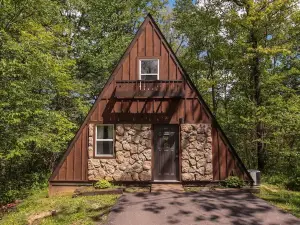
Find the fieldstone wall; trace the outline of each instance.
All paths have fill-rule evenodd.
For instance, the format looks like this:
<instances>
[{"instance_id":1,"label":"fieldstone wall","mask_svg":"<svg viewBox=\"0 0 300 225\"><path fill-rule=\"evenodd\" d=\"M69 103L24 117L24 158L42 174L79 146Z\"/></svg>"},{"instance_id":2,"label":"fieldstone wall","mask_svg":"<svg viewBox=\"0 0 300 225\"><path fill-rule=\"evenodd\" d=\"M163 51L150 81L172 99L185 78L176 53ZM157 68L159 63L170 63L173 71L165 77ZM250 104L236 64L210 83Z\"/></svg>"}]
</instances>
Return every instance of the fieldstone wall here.
<instances>
[{"instance_id":1,"label":"fieldstone wall","mask_svg":"<svg viewBox=\"0 0 300 225\"><path fill-rule=\"evenodd\" d=\"M212 168L212 147L211 124L183 124L180 129L181 135L182 162L182 175L182 181L192 181L211 180L213 179Z\"/></svg>"},{"instance_id":2,"label":"fieldstone wall","mask_svg":"<svg viewBox=\"0 0 300 225\"><path fill-rule=\"evenodd\" d=\"M94 149L94 124L89 124L88 129L88 155L89 159L93 158L94 152L93 153Z\"/></svg>"},{"instance_id":3,"label":"fieldstone wall","mask_svg":"<svg viewBox=\"0 0 300 225\"><path fill-rule=\"evenodd\" d=\"M151 125L147 124L118 124L115 128L115 141L114 145L115 149L115 157L111 159L101 158L103 159L94 158L93 155L94 148L93 147L94 140L93 142L94 125L90 124L89 127L89 149L88 172L88 179L93 181L103 179L117 181L150 181L151 179Z\"/></svg>"}]
</instances>

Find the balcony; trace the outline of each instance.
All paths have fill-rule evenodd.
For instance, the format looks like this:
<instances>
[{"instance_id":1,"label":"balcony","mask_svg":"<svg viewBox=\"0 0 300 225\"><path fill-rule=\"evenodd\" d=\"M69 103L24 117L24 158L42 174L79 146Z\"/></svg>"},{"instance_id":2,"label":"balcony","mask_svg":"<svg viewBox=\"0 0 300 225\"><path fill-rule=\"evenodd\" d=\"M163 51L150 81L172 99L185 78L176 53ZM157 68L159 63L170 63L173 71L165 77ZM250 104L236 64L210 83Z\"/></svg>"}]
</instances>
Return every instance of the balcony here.
<instances>
[{"instance_id":1,"label":"balcony","mask_svg":"<svg viewBox=\"0 0 300 225\"><path fill-rule=\"evenodd\" d=\"M179 80L157 80L153 81L141 80L133 80L135 81L127 80L121 81L116 81L115 97L119 99L134 99L157 98L182 98L184 95L184 85L183 81Z\"/></svg>"}]
</instances>

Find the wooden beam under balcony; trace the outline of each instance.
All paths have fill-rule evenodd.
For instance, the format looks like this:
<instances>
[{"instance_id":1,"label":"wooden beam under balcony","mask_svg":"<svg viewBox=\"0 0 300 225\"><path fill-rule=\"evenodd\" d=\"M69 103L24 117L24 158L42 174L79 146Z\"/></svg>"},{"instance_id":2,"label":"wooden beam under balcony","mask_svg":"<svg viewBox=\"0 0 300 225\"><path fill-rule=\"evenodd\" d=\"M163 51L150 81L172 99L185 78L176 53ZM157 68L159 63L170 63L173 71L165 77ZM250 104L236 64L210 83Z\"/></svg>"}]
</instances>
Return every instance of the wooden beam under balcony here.
<instances>
[{"instance_id":1,"label":"wooden beam under balcony","mask_svg":"<svg viewBox=\"0 0 300 225\"><path fill-rule=\"evenodd\" d=\"M133 99L156 98L180 98L184 97L184 85L183 81L179 80L157 80L153 81L139 80L131 81L133 80L126 80L128 81L122 80L124 81L116 81L115 97L119 99Z\"/></svg>"}]
</instances>

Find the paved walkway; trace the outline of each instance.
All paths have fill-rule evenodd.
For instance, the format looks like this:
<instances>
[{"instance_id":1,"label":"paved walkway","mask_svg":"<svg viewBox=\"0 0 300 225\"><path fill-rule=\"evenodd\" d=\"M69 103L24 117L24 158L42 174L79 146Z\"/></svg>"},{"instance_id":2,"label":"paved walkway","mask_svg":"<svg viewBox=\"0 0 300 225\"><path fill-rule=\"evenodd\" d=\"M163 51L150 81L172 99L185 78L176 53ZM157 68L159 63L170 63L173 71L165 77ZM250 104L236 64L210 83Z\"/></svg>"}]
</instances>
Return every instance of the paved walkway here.
<instances>
[{"instance_id":1,"label":"paved walkway","mask_svg":"<svg viewBox=\"0 0 300 225\"><path fill-rule=\"evenodd\" d=\"M220 190L216 191L203 191L196 193L186 193L175 191L147 193L127 193L122 196L109 215L107 225L161 225L172 224L176 225L207 224L261 225L293 225L300 224L300 220L293 216L284 212L247 192L232 190Z\"/></svg>"}]
</instances>

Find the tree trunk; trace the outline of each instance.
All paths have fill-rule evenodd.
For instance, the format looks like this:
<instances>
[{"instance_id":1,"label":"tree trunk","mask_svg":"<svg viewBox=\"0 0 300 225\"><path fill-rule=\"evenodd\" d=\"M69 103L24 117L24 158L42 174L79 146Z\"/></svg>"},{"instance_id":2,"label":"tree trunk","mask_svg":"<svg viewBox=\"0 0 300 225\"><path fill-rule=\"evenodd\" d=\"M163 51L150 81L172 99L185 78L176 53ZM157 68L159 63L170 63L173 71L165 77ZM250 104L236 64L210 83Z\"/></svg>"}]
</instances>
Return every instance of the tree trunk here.
<instances>
[{"instance_id":1,"label":"tree trunk","mask_svg":"<svg viewBox=\"0 0 300 225\"><path fill-rule=\"evenodd\" d=\"M212 105L212 110L214 115L216 116L217 112L217 108L216 91L216 85L213 83L211 87L211 91ZM211 58L211 56L208 50L207 54L209 61L209 74L208 76L210 80L214 82L214 62Z\"/></svg>"},{"instance_id":2,"label":"tree trunk","mask_svg":"<svg viewBox=\"0 0 300 225\"><path fill-rule=\"evenodd\" d=\"M251 76L253 84L253 93L252 91L253 100L255 103L257 108L261 106L262 101L261 96L261 74L259 66L260 62L260 59L258 54L256 51L258 47L258 43L256 35L254 30L250 30L250 39L252 44L253 52L254 55L252 61L251 72ZM259 120L257 120L256 125L256 137L257 143L256 141L257 161L258 169L263 170L265 166L265 152L263 140L263 136L264 132L263 123Z\"/></svg>"},{"instance_id":3,"label":"tree trunk","mask_svg":"<svg viewBox=\"0 0 300 225\"><path fill-rule=\"evenodd\" d=\"M213 113L216 117L217 111L217 107L216 98L216 94L215 85L212 85L211 89L212 88L211 96L212 94L212 101L213 109Z\"/></svg>"}]
</instances>

